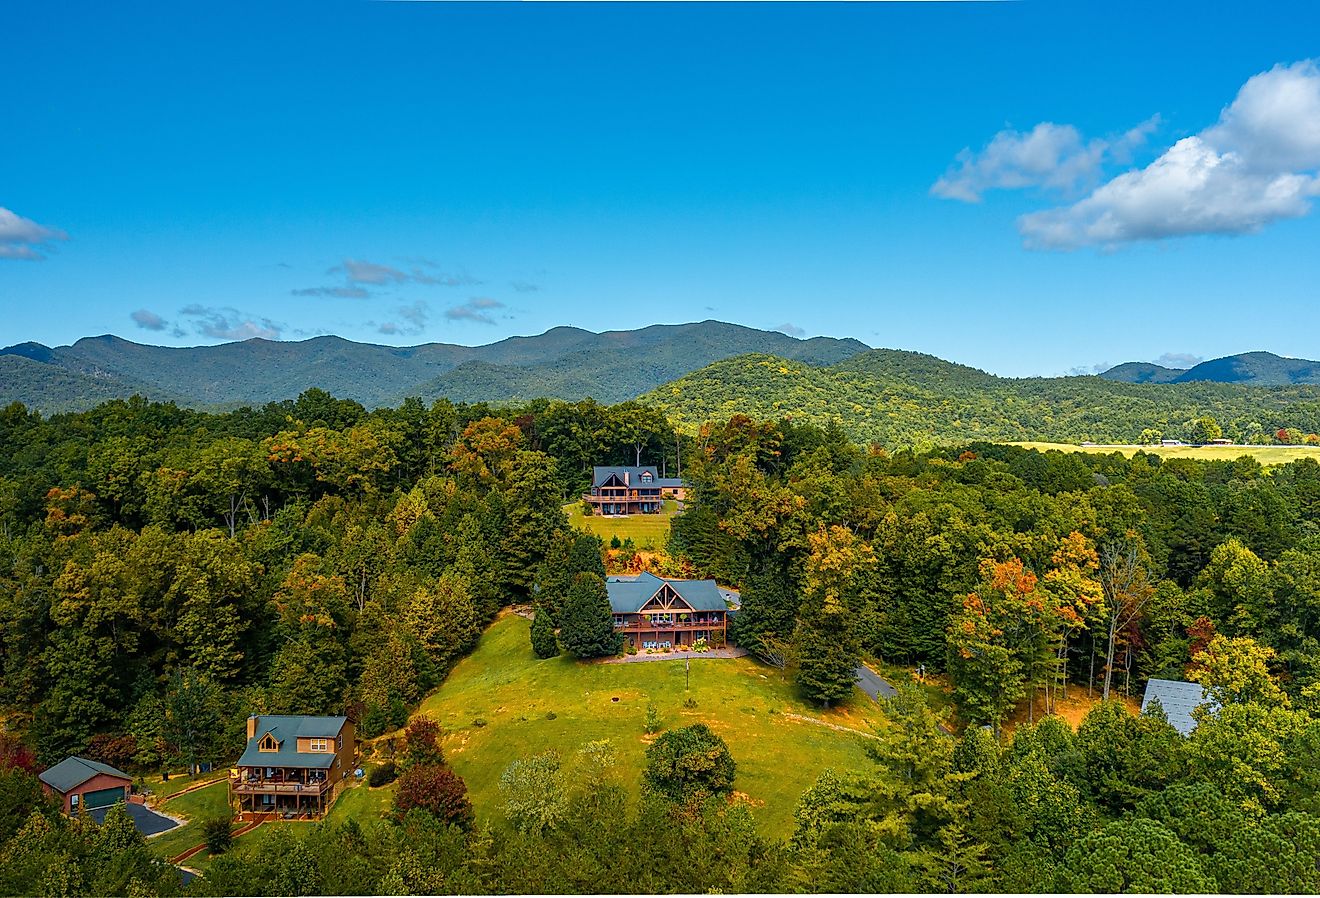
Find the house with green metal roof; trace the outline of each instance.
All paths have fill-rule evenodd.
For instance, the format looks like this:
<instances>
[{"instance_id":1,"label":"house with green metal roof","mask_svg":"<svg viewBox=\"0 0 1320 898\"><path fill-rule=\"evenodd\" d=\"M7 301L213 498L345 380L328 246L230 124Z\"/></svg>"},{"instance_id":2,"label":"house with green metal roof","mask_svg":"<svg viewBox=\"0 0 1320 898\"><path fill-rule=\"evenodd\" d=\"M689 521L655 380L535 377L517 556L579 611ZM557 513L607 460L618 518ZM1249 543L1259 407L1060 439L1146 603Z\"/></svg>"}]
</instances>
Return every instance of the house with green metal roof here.
<instances>
[{"instance_id":1,"label":"house with green metal roof","mask_svg":"<svg viewBox=\"0 0 1320 898\"><path fill-rule=\"evenodd\" d=\"M715 580L681 580L660 578L648 572L634 577L614 576L607 579L606 585L616 630L636 649L689 648L700 639L712 646L721 646L727 643L728 605Z\"/></svg>"},{"instance_id":2,"label":"house with green metal roof","mask_svg":"<svg viewBox=\"0 0 1320 898\"><path fill-rule=\"evenodd\" d=\"M44 792L61 797L65 813L75 813L80 809L94 810L127 800L131 790L132 778L121 770L100 762L72 755L38 775Z\"/></svg>"},{"instance_id":3,"label":"house with green metal roof","mask_svg":"<svg viewBox=\"0 0 1320 898\"><path fill-rule=\"evenodd\" d=\"M356 742L353 722L342 716L258 715L248 718L246 747L235 767L230 770L230 803L237 803L241 819L253 819L272 816L291 818L321 817L330 807L355 767Z\"/></svg>"}]
</instances>

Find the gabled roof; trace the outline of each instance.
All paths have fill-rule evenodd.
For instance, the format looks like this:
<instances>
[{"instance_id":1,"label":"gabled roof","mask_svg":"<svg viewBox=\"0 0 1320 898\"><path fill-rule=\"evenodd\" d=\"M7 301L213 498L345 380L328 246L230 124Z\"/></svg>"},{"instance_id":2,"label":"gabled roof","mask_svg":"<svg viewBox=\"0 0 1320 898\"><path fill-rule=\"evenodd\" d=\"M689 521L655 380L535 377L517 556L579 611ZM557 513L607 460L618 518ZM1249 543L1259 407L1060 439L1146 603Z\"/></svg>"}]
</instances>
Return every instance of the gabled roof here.
<instances>
[{"instance_id":1,"label":"gabled roof","mask_svg":"<svg viewBox=\"0 0 1320 898\"><path fill-rule=\"evenodd\" d=\"M314 753L297 751L297 738L324 738L333 740L343 728L347 718L340 716L304 716L265 715L257 717L254 737L249 741L236 766L265 767L329 768L335 759L334 752ZM263 752L257 748L266 734L271 734L280 745L276 752Z\"/></svg>"},{"instance_id":2,"label":"gabled roof","mask_svg":"<svg viewBox=\"0 0 1320 898\"><path fill-rule=\"evenodd\" d=\"M65 794L96 776L103 774L121 778L130 782L132 778L122 771L103 763L75 756L71 756L38 775L38 779L60 793Z\"/></svg>"},{"instance_id":3,"label":"gabled roof","mask_svg":"<svg viewBox=\"0 0 1320 898\"><path fill-rule=\"evenodd\" d=\"M1142 703L1142 709L1144 713L1152 702L1158 701L1169 721L1183 736L1189 735L1196 728L1196 722L1192 715L1193 709L1203 704L1212 705L1202 686L1196 683L1159 679L1150 679L1147 684Z\"/></svg>"},{"instance_id":4,"label":"gabled roof","mask_svg":"<svg viewBox=\"0 0 1320 898\"><path fill-rule=\"evenodd\" d=\"M681 488L685 486L684 481L679 478L670 478L660 477L657 468L653 466L594 466L593 471L592 487L598 487L603 486L611 476L617 476L620 483L624 482L627 474L629 487L637 487L641 482L641 475L648 472L653 479L647 486L665 488Z\"/></svg>"},{"instance_id":5,"label":"gabled roof","mask_svg":"<svg viewBox=\"0 0 1320 898\"><path fill-rule=\"evenodd\" d=\"M634 579L611 577L606 584L613 613L637 613L666 583L695 611L723 611L729 608L714 580L669 580L660 578L648 572L641 574Z\"/></svg>"}]
</instances>

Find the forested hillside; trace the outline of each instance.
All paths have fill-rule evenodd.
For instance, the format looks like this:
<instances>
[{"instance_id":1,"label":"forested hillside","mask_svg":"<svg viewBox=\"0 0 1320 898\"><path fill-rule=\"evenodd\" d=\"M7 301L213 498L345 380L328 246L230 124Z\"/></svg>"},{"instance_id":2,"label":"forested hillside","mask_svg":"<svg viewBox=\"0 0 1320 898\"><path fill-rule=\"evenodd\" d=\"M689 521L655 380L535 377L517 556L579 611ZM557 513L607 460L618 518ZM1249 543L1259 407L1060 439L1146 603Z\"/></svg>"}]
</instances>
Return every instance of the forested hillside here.
<instances>
[{"instance_id":1,"label":"forested hillside","mask_svg":"<svg viewBox=\"0 0 1320 898\"><path fill-rule=\"evenodd\" d=\"M820 425L837 424L855 439L892 447L950 445L972 440L1133 443L1146 431L1169 438L1196 439L1196 420L1212 416L1227 436L1241 442L1268 442L1279 429L1292 428L1308 433L1320 431L1320 386L1264 388L1207 383L1127 384L1091 377L1004 379L925 355L891 350L872 350L830 367L815 368L772 356L750 355L714 363L644 395L641 401L655 404L689 431L705 421L741 413L760 418L781 418Z\"/></svg>"},{"instance_id":2,"label":"forested hillside","mask_svg":"<svg viewBox=\"0 0 1320 898\"><path fill-rule=\"evenodd\" d=\"M857 445L840 429L736 415L695 428L675 447L671 421L641 404L548 403L501 409L415 402L374 411L316 390L290 402L215 415L140 401L108 403L86 413L44 418L14 404L0 415L0 894L172 894L181 887L123 820L68 821L42 799L30 771L74 751L143 774L192 762L232 763L248 713L349 713L366 738L395 729L474 644L484 625L512 602L562 608L565 627L601 593L599 543L570 533L559 503L580 489L591 464L645 461L675 468L680 448L692 498L676 521L661 573L711 577L743 591L733 637L817 704L849 700L861 658L883 661L902 687L864 743L871 762L827 772L793 803L794 835L781 843L758 834L755 807L730 792L738 759L710 729L669 724L648 749L637 803L638 772L585 734L571 755L536 750L497 772L503 813L481 825L424 723L399 744L393 815L285 829L239 843L188 890L196 894L896 891L1320 891L1320 838L1320 466L1309 459L1265 470L1258 464L1039 452L973 441L923 453ZM1158 710L1138 716L1112 697L1140 694L1147 677L1198 680L1212 700L1186 738ZM1076 727L1051 714L1067 695L1098 700ZM908 684L917 664L929 677L923 689Z\"/></svg>"},{"instance_id":3,"label":"forested hillside","mask_svg":"<svg viewBox=\"0 0 1320 898\"><path fill-rule=\"evenodd\" d=\"M1261 386L1320 383L1320 363L1308 360L1282 357L1268 352L1248 352L1201 362L1188 369L1165 368L1151 363L1132 362L1120 365L1103 372L1100 376L1106 379L1139 383L1152 382L1168 382L1185 383L1203 381Z\"/></svg>"},{"instance_id":4,"label":"forested hillside","mask_svg":"<svg viewBox=\"0 0 1320 898\"><path fill-rule=\"evenodd\" d=\"M516 337L477 347L436 343L402 347L361 344L328 335L294 343L257 339L211 346L177 348L141 345L109 335L82 339L72 345L52 348L28 342L0 350L0 364L23 358L26 363L8 364L0 384L0 404L17 400L46 413L85 409L109 398L128 398L136 394L199 408L227 408L293 399L305 390L319 388L374 408L400 404L407 396L474 402L505 402L545 398L576 400L590 397L608 403L624 401L713 361L746 352L770 352L814 365L835 363L868 348L858 341L820 337L802 340L777 332L710 321L679 325L656 325L633 331L593 332L561 326L534 337ZM96 382L82 393L68 386L91 378Z\"/></svg>"}]
</instances>

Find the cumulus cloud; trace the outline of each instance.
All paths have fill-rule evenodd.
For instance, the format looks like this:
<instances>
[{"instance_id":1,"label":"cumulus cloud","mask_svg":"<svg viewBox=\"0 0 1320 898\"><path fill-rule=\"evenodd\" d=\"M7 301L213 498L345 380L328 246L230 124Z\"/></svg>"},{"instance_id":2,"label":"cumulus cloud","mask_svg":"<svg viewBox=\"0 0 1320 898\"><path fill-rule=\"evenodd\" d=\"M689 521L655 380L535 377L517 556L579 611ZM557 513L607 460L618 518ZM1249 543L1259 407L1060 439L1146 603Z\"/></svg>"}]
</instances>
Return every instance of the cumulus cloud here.
<instances>
[{"instance_id":1,"label":"cumulus cloud","mask_svg":"<svg viewBox=\"0 0 1320 898\"><path fill-rule=\"evenodd\" d=\"M140 309L131 313L130 317L138 327L146 330L159 332L165 330L168 326L168 322L158 314L145 309Z\"/></svg>"},{"instance_id":2,"label":"cumulus cloud","mask_svg":"<svg viewBox=\"0 0 1320 898\"><path fill-rule=\"evenodd\" d=\"M452 321L468 321L494 325L495 320L491 312L495 310L505 308L505 304L495 299L487 297L473 297L466 303L448 308L444 313L446 318Z\"/></svg>"},{"instance_id":3,"label":"cumulus cloud","mask_svg":"<svg viewBox=\"0 0 1320 898\"><path fill-rule=\"evenodd\" d=\"M1164 367L1178 369L1188 369L1204 361L1204 357L1187 353L1167 352L1152 360L1153 363Z\"/></svg>"},{"instance_id":4,"label":"cumulus cloud","mask_svg":"<svg viewBox=\"0 0 1320 898\"><path fill-rule=\"evenodd\" d=\"M1009 129L1001 130L979 153L966 148L959 153L953 166L931 186L931 193L940 197L975 203L989 190L1037 187L1069 192L1093 185L1099 178L1103 166L1109 160L1127 164L1134 149L1144 143L1160 121L1156 116L1116 137L1085 139L1075 126L1042 122L1026 133Z\"/></svg>"},{"instance_id":5,"label":"cumulus cloud","mask_svg":"<svg viewBox=\"0 0 1320 898\"><path fill-rule=\"evenodd\" d=\"M327 286L296 289L291 291L292 295L299 296L323 296L341 298L367 298L371 296L370 292L364 288L353 286Z\"/></svg>"},{"instance_id":6,"label":"cumulus cloud","mask_svg":"<svg viewBox=\"0 0 1320 898\"><path fill-rule=\"evenodd\" d=\"M1069 250L1087 246L1111 248L1127 243L1201 234L1244 234L1257 232L1272 222L1307 215L1320 189L1320 72L1313 59L1277 67L1249 79L1213 126L1176 142L1148 166L1122 173L1074 204L1024 215L1017 222L1027 248Z\"/></svg>"},{"instance_id":7,"label":"cumulus cloud","mask_svg":"<svg viewBox=\"0 0 1320 898\"><path fill-rule=\"evenodd\" d=\"M777 326L773 329L787 335L797 338L805 337L805 330L801 327L791 323L785 323Z\"/></svg>"},{"instance_id":8,"label":"cumulus cloud","mask_svg":"<svg viewBox=\"0 0 1320 898\"><path fill-rule=\"evenodd\" d=\"M230 307L210 307L194 304L180 310L180 315L193 319L192 323L196 333L207 338L234 341L239 341L257 338L278 341L284 328L270 319L246 314Z\"/></svg>"},{"instance_id":9,"label":"cumulus cloud","mask_svg":"<svg viewBox=\"0 0 1320 898\"><path fill-rule=\"evenodd\" d=\"M1067 370L1066 376L1092 376L1100 374L1114 367L1107 362L1101 362L1090 365L1076 366Z\"/></svg>"},{"instance_id":10,"label":"cumulus cloud","mask_svg":"<svg viewBox=\"0 0 1320 898\"><path fill-rule=\"evenodd\" d=\"M7 208L0 207L0 259L9 259L35 261L44 260L43 249L48 249L51 242L67 240L68 236L64 231L46 226L18 215Z\"/></svg>"},{"instance_id":11,"label":"cumulus cloud","mask_svg":"<svg viewBox=\"0 0 1320 898\"><path fill-rule=\"evenodd\" d=\"M328 269L326 273L344 277L345 285L311 287L292 290L294 296L321 296L339 298L368 298L373 295L368 287L375 288L407 284L450 286L464 286L475 285L482 282L465 273L427 273L422 267L440 269L437 264L427 259L407 259L413 267L408 271L384 264L346 257L341 263Z\"/></svg>"},{"instance_id":12,"label":"cumulus cloud","mask_svg":"<svg viewBox=\"0 0 1320 898\"><path fill-rule=\"evenodd\" d=\"M368 322L369 326L373 326L378 333L389 336L408 335L417 335L425 332L431 313L431 309L428 303L419 300L407 305L396 308L395 313L399 320L390 320L378 324L374 321Z\"/></svg>"}]
</instances>

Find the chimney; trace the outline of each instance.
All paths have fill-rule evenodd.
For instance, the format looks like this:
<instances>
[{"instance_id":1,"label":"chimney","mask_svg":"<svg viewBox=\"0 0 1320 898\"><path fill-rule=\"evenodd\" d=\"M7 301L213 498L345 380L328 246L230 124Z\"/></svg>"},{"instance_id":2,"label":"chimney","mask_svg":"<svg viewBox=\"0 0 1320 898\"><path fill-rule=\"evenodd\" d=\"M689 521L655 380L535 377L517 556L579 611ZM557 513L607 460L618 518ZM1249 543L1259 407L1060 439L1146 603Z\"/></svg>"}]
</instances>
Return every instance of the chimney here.
<instances>
[{"instance_id":1,"label":"chimney","mask_svg":"<svg viewBox=\"0 0 1320 898\"><path fill-rule=\"evenodd\" d=\"M630 472L626 471L624 473L624 482L625 486L630 486Z\"/></svg>"},{"instance_id":2,"label":"chimney","mask_svg":"<svg viewBox=\"0 0 1320 898\"><path fill-rule=\"evenodd\" d=\"M252 740L255 736L259 718L254 714L247 719L247 736L248 740Z\"/></svg>"}]
</instances>

